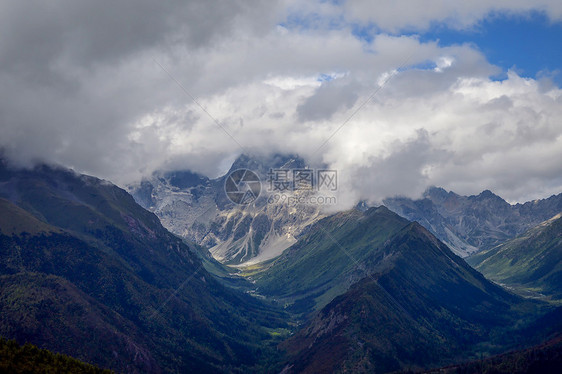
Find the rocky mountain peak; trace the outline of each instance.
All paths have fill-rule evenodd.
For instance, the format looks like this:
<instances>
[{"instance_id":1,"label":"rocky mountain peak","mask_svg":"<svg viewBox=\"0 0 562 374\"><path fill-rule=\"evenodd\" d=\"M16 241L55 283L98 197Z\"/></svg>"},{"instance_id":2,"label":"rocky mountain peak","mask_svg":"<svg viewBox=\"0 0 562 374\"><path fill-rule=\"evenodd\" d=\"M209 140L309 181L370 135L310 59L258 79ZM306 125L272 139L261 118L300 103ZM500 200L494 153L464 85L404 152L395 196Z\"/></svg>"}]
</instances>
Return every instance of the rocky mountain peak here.
<instances>
[{"instance_id":1,"label":"rocky mountain peak","mask_svg":"<svg viewBox=\"0 0 562 374\"><path fill-rule=\"evenodd\" d=\"M477 195L462 196L438 187L429 187L422 199L415 200L402 197L385 199L384 203L389 209L410 220L417 221L444 242L458 255L465 257L480 250L491 248L517 235L562 211L562 194L545 199L523 204L512 205L488 189Z\"/></svg>"},{"instance_id":2,"label":"rocky mountain peak","mask_svg":"<svg viewBox=\"0 0 562 374\"><path fill-rule=\"evenodd\" d=\"M210 249L215 257L226 263L238 264L250 261L266 260L276 256L296 241L296 237L308 226L322 216L318 206L291 206L286 200L272 201L267 198L268 179L272 170L283 169L293 170L307 168L305 161L300 156L275 154L270 156L265 156L242 154L234 161L227 174L212 180L188 170L155 173L152 178L147 179L135 185L129 186L129 190L139 204L155 213L161 220L164 226L174 233ZM260 197L254 203L247 205L238 205L230 201L224 190L226 177L238 169L247 169L257 174L261 182Z\"/></svg>"}]
</instances>

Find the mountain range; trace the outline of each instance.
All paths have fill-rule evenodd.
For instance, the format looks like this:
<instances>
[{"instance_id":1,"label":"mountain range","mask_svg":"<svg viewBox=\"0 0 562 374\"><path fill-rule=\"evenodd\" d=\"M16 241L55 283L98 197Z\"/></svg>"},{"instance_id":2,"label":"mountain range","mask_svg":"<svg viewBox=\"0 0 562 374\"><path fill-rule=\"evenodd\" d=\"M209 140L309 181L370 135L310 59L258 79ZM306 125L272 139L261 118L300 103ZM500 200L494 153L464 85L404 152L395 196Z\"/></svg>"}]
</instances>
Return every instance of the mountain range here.
<instances>
[{"instance_id":1,"label":"mountain range","mask_svg":"<svg viewBox=\"0 0 562 374\"><path fill-rule=\"evenodd\" d=\"M309 314L303 327L283 345L289 353L290 359L286 367L289 372L384 372L443 364L460 354L467 355L483 348L478 344L495 342L495 336L505 332L505 327L524 322L530 309L540 309L539 305L516 296L487 280L418 223L406 221L383 206L362 212L357 210L339 213L316 222L297 243L268 265L267 269L253 276L258 287L257 292L282 303L289 312Z\"/></svg>"},{"instance_id":2,"label":"mountain range","mask_svg":"<svg viewBox=\"0 0 562 374\"><path fill-rule=\"evenodd\" d=\"M287 248L296 242L300 234L310 225L326 215L318 205L300 205L296 208L285 203L273 203L267 200L268 193L266 189L269 171L279 169L290 170L306 168L306 162L298 156L281 156L264 157L241 155L235 161L227 173L219 178L211 179L187 170L156 172L149 178L128 186L128 190L139 204L156 214L168 230L193 242L209 248L214 256L222 262L230 264L248 264L262 262L278 256ZM458 256L466 257L479 251L489 249L514 237L562 212L562 194L520 204L510 204L487 189L478 195L463 196L439 187L429 187L419 200L402 197L390 197L383 200L383 204L394 212L411 221L417 221L450 247ZM224 193L225 180L230 173L241 168L256 172L262 182L262 198L250 205L237 205L228 200Z\"/></svg>"},{"instance_id":3,"label":"mountain range","mask_svg":"<svg viewBox=\"0 0 562 374\"><path fill-rule=\"evenodd\" d=\"M290 173L294 170L307 168L304 160L296 156L274 156L265 158L253 156L242 155L235 160L228 172L219 178L211 179L189 171L156 172L151 178L145 179L139 183L128 186L129 191L140 205L153 212L159 217L165 227L173 233L210 249L214 257L227 264L255 263L273 258L281 254L283 250L295 243L302 230L323 216L318 207L313 205L294 207L280 201L272 202L267 187L268 174L272 170L284 170ZM225 180L234 170L249 170L257 174L262 184L261 195L253 204L239 205L229 200L224 192ZM292 194L300 192L284 191Z\"/></svg>"},{"instance_id":4,"label":"mountain range","mask_svg":"<svg viewBox=\"0 0 562 374\"><path fill-rule=\"evenodd\" d=\"M124 372L159 372L200 370L208 372L247 370L276 355L275 350L268 342L273 339L271 332L286 326L282 312L274 310L261 300L224 286L206 271L195 250L163 228L156 216L139 206L127 192L106 181L47 166L41 166L31 170L13 170L3 165L0 169L0 206L2 210L0 245L0 335L66 354L96 365Z\"/></svg>"},{"instance_id":5,"label":"mountain range","mask_svg":"<svg viewBox=\"0 0 562 374\"><path fill-rule=\"evenodd\" d=\"M393 211L410 220L419 222L446 244L457 254L464 257L482 250L487 250L514 237L562 212L562 194L554 195L546 199L536 200L520 204L510 204L487 189L478 195L464 196L436 187L430 187L421 198L414 200L409 198L399 197L391 197L384 200L383 204Z\"/></svg>"},{"instance_id":6,"label":"mountain range","mask_svg":"<svg viewBox=\"0 0 562 374\"><path fill-rule=\"evenodd\" d=\"M58 167L41 165L31 169L15 169L0 161L0 336L30 343L98 366L122 372L306 372L380 372L420 370L465 362L512 349L525 349L558 336L562 331L559 319L561 308L555 309L559 269L547 264L560 264L560 218L552 219L496 247L492 244L517 232L506 230L506 217L527 217L516 222L522 226L556 210L558 197L515 206L488 192L475 197L434 198L460 217L455 230L471 227L460 216L483 214L472 231L466 231L466 243L489 243L490 248L467 260L493 280L488 280L423 225L430 221L413 222L384 206L366 207L328 214L313 206L309 212L283 203L256 200L253 204L241 205L230 202L223 188L230 172L244 168L255 170L261 180L270 169L307 169L300 158L277 156L267 160L242 155L223 178L209 179L188 171L159 173L129 188L136 198L112 183ZM523 297L497 284L501 281L539 290L550 298ZM448 223L437 202L429 201L427 212L440 212L432 222ZM417 207L422 201L399 199L404 205ZM499 267L507 277L493 279ZM496 212L486 205L497 202ZM284 237L282 245L271 244Z\"/></svg>"}]
</instances>

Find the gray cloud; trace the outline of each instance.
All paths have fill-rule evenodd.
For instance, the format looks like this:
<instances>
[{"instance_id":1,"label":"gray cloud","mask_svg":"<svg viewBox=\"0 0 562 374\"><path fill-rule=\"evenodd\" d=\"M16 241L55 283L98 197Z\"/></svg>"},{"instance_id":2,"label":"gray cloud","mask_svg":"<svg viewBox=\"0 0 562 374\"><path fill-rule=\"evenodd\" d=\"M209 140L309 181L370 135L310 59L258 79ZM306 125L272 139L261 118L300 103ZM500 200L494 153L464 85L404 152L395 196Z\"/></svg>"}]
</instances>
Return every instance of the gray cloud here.
<instances>
[{"instance_id":1,"label":"gray cloud","mask_svg":"<svg viewBox=\"0 0 562 374\"><path fill-rule=\"evenodd\" d=\"M520 0L497 0L493 2L486 0L476 0L461 2L430 0L413 2L406 0L381 0L374 3L368 0L345 1L346 15L352 19L373 24L386 31L395 32L405 29L413 29L422 30L430 27L432 23L438 22L443 23L452 28L461 29L472 27L484 18L494 13L524 14L532 10L544 11L551 20L562 20L562 4L556 0L538 0L534 1Z\"/></svg>"},{"instance_id":2,"label":"gray cloud","mask_svg":"<svg viewBox=\"0 0 562 374\"><path fill-rule=\"evenodd\" d=\"M466 193L476 193L487 187L515 201L560 191L562 184L559 160L562 156L561 91L546 80L523 79L512 72L504 82L494 82L488 77L498 72L472 44L441 48L436 42L421 42L415 35L401 36L378 34L370 44L356 39L347 20L355 18L399 31L407 23L423 29L429 20L449 22L452 14L460 15L466 24L485 17L493 9L480 2L456 8L399 15L388 14L384 20L362 8L363 2L317 3L294 1L182 1L155 3L150 1L80 2L62 1L4 2L0 5L0 146L11 160L23 166L38 161L59 163L124 185L159 168L188 168L213 176L223 170L228 161L244 150L259 153L298 153L314 163L326 163L341 171L345 206L360 198L378 201L392 193L415 195L432 183ZM393 79L318 152L317 148L393 73ZM314 27L288 26L288 17L296 12L316 15ZM553 20L561 15L555 3L542 4ZM192 102L175 81L180 82L213 118ZM530 2L516 1L512 12L533 8ZM392 72L410 56L407 66L398 73ZM215 119L236 139L227 137ZM155 60L173 75L173 80L159 67ZM319 83L328 74L335 79Z\"/></svg>"},{"instance_id":3,"label":"gray cloud","mask_svg":"<svg viewBox=\"0 0 562 374\"><path fill-rule=\"evenodd\" d=\"M156 139L144 136L145 143L137 144L129 138L137 118L166 106L177 106L186 102L186 98L151 59L156 58L187 67L186 73L178 76L191 81L198 72L183 61L172 62L183 50L193 54L216 43L233 29L258 31L268 26L276 5L242 1L216 2L180 1L158 3L151 1L105 1L79 2L63 1L5 2L0 5L0 114L3 146L11 157L24 164L43 159L76 167L81 170L111 176L121 174L134 163L145 164L155 157L155 163L142 169L154 167L168 156L154 156L166 152L170 140L155 134Z\"/></svg>"},{"instance_id":4,"label":"gray cloud","mask_svg":"<svg viewBox=\"0 0 562 374\"><path fill-rule=\"evenodd\" d=\"M316 89L315 93L297 107L298 120L302 122L320 120L329 120L333 114L341 110L346 110L352 107L356 102L358 97L357 93L359 86L357 83L348 83L343 84L339 79L334 81L326 82Z\"/></svg>"}]
</instances>

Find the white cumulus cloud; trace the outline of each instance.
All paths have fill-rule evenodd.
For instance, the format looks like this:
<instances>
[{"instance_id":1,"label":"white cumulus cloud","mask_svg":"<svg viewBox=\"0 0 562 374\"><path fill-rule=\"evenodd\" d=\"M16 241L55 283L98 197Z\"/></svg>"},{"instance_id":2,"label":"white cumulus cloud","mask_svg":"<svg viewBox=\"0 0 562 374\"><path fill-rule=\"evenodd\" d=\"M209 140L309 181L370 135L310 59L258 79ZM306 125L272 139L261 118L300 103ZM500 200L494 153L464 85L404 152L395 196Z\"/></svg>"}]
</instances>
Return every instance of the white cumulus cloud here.
<instances>
[{"instance_id":1,"label":"white cumulus cloud","mask_svg":"<svg viewBox=\"0 0 562 374\"><path fill-rule=\"evenodd\" d=\"M364 2L240 1L203 3L194 1L161 3L142 1L76 3L61 0L48 2L5 2L0 5L0 146L9 159L23 166L39 161L58 163L123 184L137 180L159 168L186 168L214 176L224 169L225 162L242 152L269 153L298 153L314 165L327 164L339 171L339 199L342 209L363 198L374 202L393 194L416 196L430 185L439 185L463 193L476 193L488 187L513 202L540 197L562 191L562 115L561 90L547 81L521 77L512 70L502 82L491 78L500 73L474 45L440 46L437 41L422 42L415 34L400 35L400 30L421 30L436 22L467 28L495 12L520 13L531 10L544 11L553 22L561 18L562 7L555 1L445 2ZM369 43L353 35L355 23L376 25L378 31Z\"/></svg>"}]
</instances>

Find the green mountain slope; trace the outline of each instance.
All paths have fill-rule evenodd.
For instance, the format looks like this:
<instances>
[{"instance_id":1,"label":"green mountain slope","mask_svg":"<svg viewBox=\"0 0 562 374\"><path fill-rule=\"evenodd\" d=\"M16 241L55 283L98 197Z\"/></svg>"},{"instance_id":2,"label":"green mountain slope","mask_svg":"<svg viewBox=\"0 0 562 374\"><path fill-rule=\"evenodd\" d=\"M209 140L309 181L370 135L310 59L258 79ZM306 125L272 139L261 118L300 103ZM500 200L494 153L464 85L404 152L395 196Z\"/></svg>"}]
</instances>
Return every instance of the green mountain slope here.
<instances>
[{"instance_id":1,"label":"green mountain slope","mask_svg":"<svg viewBox=\"0 0 562 374\"><path fill-rule=\"evenodd\" d=\"M519 292L532 295L541 294L545 295L550 299L558 302L562 301L562 219L559 215L529 230L522 235L501 245L469 257L467 261L490 279L508 286Z\"/></svg>"},{"instance_id":2,"label":"green mountain slope","mask_svg":"<svg viewBox=\"0 0 562 374\"><path fill-rule=\"evenodd\" d=\"M0 198L0 219L0 234L11 236L12 235L19 235L23 233L34 234L56 232L60 232L62 231L37 219L31 214L15 205L6 199Z\"/></svg>"},{"instance_id":3,"label":"green mountain slope","mask_svg":"<svg viewBox=\"0 0 562 374\"><path fill-rule=\"evenodd\" d=\"M255 274L245 273L257 286L257 293L284 306L298 321L307 323L281 346L288 355L285 360L277 345L288 332L289 316L262 299L248 295L248 283L233 276L231 270L213 260L206 251L165 231L156 216L140 207L125 191L105 181L46 166L30 170L13 170L0 166L0 335L70 355L98 366L125 372L278 372L286 362L288 371L382 371L437 366L483 351L495 352L507 346L512 329L526 326L529 319L544 309L542 304L517 297L485 279L420 225L407 221L383 207L342 212L326 218L309 227L300 240L278 258L260 266Z\"/></svg>"},{"instance_id":4,"label":"green mountain slope","mask_svg":"<svg viewBox=\"0 0 562 374\"><path fill-rule=\"evenodd\" d=\"M71 357L64 355L53 353L47 350L40 349L32 344L26 344L21 346L13 340L6 340L0 337L0 372L13 374L46 373L72 373L95 374L109 374L113 372L107 370L103 370L82 362Z\"/></svg>"},{"instance_id":5,"label":"green mountain slope","mask_svg":"<svg viewBox=\"0 0 562 374\"><path fill-rule=\"evenodd\" d=\"M123 190L107 182L60 169L43 166L32 170L16 170L0 167L1 226L0 245L0 273L2 280L0 291L1 335L23 342L29 341L42 347L69 354L100 366L126 372L195 371L218 372L246 371L260 368L264 361L273 360L275 352L269 329L284 326L282 315L260 300L226 287L207 272L193 249L163 228L155 215L143 209Z\"/></svg>"},{"instance_id":6,"label":"green mountain slope","mask_svg":"<svg viewBox=\"0 0 562 374\"><path fill-rule=\"evenodd\" d=\"M366 213L356 210L339 213L326 218L313 225L307 233L294 245L285 251L279 258L268 264L268 268L254 276L260 294L272 297L289 306L289 310L296 313L308 313L325 305L338 295L344 293L351 285L364 277L369 270L364 266L366 260L374 256L385 256L379 250L387 240L409 224L408 221L391 212L386 207L370 208Z\"/></svg>"},{"instance_id":7,"label":"green mountain slope","mask_svg":"<svg viewBox=\"0 0 562 374\"><path fill-rule=\"evenodd\" d=\"M297 269L318 274L332 263L330 256L311 256L318 248L331 247L331 254L344 253L338 258L336 271L341 271L344 280L362 273L364 278L327 304L293 337L283 344L291 358L287 366L288 372L384 372L409 368L421 368L445 362L453 362L455 358L466 357L489 344L496 342L507 326L511 329L532 319L539 306L516 296L487 280L420 225L402 220L385 208L377 208L363 213L355 211L342 213L338 220L331 222L327 219L316 224L325 226L320 229L313 227L296 255L298 267L279 268L280 282L286 278L293 295L298 294L299 283L286 276ZM304 291L322 289L323 283L304 284ZM274 272L286 262L272 264L267 273ZM275 296L276 287L259 289L269 291ZM338 289L335 283L326 293Z\"/></svg>"},{"instance_id":8,"label":"green mountain slope","mask_svg":"<svg viewBox=\"0 0 562 374\"><path fill-rule=\"evenodd\" d=\"M1 275L2 291L0 295L0 306L2 313L0 320L0 330L4 336L9 336L20 342L32 342L41 347L49 347L52 351L63 352L86 362L96 362L105 367L124 368L120 363L127 362L126 371L142 371L148 369L157 369L157 365L140 332L132 323L87 295L67 280L61 277L36 273L20 273L12 275Z\"/></svg>"}]
</instances>

